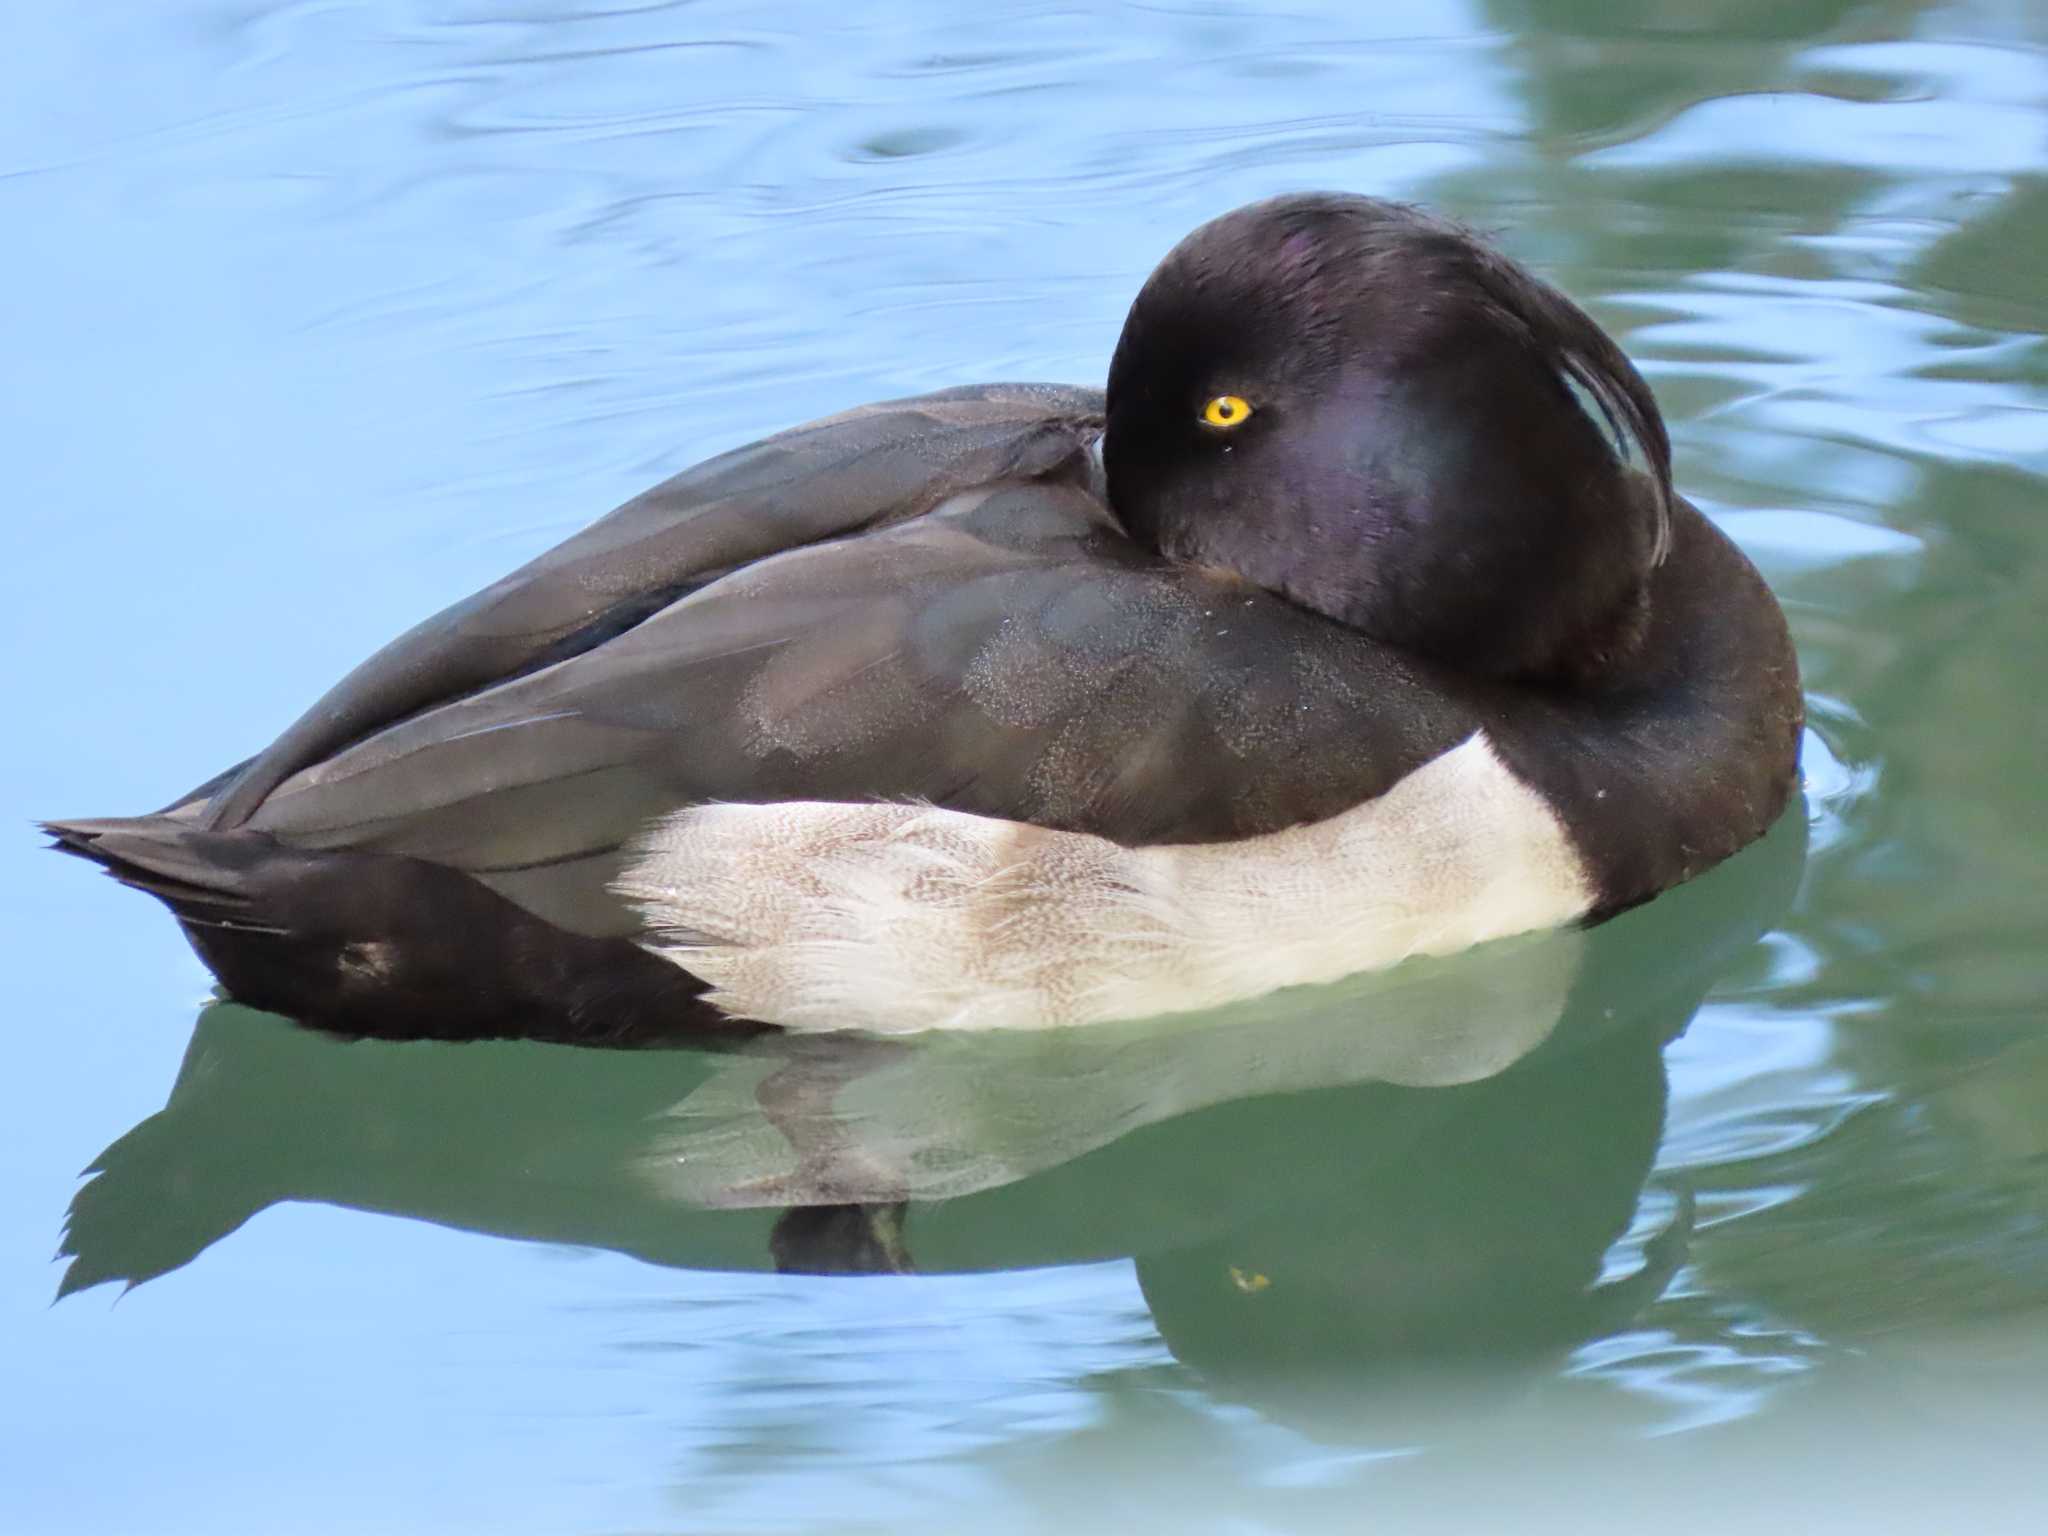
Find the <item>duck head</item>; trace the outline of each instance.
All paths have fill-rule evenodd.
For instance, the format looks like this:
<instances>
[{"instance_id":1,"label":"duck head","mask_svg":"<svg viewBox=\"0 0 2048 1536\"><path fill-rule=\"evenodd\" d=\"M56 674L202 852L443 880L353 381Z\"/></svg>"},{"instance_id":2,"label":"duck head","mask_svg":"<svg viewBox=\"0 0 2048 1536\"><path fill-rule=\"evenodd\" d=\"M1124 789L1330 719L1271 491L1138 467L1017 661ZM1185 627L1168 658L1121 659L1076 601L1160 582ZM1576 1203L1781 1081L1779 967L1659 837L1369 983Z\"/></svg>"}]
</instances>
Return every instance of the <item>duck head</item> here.
<instances>
[{"instance_id":1,"label":"duck head","mask_svg":"<svg viewBox=\"0 0 2048 1536\"><path fill-rule=\"evenodd\" d=\"M1638 643L1647 620L1647 581L1670 541L1669 439L1648 386L1607 335L1578 306L1456 225L1406 206L1355 196L1285 196L1235 211L1194 231L1164 259L1135 299L1111 363L1103 450L1111 508L1131 537L1169 557L1217 566L1380 640L1481 676L1529 682L1587 682L1611 673Z\"/></svg>"}]
</instances>

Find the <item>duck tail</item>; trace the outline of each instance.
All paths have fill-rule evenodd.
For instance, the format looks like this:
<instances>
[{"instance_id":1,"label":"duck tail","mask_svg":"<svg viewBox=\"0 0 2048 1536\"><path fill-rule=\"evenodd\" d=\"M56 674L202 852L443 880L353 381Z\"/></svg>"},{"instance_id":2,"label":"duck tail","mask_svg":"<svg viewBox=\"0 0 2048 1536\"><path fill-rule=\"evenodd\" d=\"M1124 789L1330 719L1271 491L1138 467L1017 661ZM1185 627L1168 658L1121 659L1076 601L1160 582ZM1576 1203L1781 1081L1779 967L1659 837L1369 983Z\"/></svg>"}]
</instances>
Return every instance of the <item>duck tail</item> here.
<instances>
[{"instance_id":1,"label":"duck tail","mask_svg":"<svg viewBox=\"0 0 2048 1536\"><path fill-rule=\"evenodd\" d=\"M405 855L293 847L257 830L212 831L178 815L160 815L42 823L57 850L92 862L120 883L151 894L171 908L199 956L236 1000L342 1033L403 1038L536 1038L591 1044L644 1044L755 1032L703 1001L704 982L625 936L596 937L557 928L461 870Z\"/></svg>"},{"instance_id":2,"label":"duck tail","mask_svg":"<svg viewBox=\"0 0 2048 1536\"><path fill-rule=\"evenodd\" d=\"M184 922L204 927L275 933L283 931L262 921L256 910L256 874L276 845L258 834L211 833L171 816L161 815L40 822L54 849L89 861L120 883L158 897Z\"/></svg>"}]
</instances>

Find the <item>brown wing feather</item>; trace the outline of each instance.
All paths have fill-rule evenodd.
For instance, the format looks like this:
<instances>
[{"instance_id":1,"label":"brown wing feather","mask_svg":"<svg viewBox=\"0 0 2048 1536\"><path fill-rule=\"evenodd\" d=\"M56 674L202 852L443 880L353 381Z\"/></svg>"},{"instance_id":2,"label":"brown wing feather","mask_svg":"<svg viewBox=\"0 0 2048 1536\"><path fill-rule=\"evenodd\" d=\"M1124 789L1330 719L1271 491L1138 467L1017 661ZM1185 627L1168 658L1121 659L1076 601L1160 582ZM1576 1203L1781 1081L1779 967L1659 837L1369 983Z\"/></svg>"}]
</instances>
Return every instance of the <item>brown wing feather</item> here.
<instances>
[{"instance_id":1,"label":"brown wing feather","mask_svg":"<svg viewBox=\"0 0 2048 1536\"><path fill-rule=\"evenodd\" d=\"M978 386L860 408L709 460L645 493L507 577L417 626L361 664L212 796L204 822L221 830L246 823L271 792L291 774L405 716L598 645L710 578L781 551L916 516L961 490L993 480L1054 475L1080 460L1100 422L1100 397L1092 391L1052 386Z\"/></svg>"}]
</instances>

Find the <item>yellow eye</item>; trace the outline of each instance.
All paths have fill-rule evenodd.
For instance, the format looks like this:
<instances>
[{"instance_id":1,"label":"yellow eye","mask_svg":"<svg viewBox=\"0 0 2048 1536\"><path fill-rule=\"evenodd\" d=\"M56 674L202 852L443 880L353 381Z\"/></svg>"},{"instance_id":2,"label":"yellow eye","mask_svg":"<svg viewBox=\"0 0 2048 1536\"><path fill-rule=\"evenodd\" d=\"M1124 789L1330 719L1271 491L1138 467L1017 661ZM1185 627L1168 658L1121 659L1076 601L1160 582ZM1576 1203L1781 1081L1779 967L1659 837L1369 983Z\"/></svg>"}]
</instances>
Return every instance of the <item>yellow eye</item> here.
<instances>
[{"instance_id":1,"label":"yellow eye","mask_svg":"<svg viewBox=\"0 0 2048 1536\"><path fill-rule=\"evenodd\" d=\"M1249 401L1234 395L1221 395L1208 401L1202 412L1202 420L1210 426L1222 428L1233 428L1240 425L1254 413Z\"/></svg>"}]
</instances>

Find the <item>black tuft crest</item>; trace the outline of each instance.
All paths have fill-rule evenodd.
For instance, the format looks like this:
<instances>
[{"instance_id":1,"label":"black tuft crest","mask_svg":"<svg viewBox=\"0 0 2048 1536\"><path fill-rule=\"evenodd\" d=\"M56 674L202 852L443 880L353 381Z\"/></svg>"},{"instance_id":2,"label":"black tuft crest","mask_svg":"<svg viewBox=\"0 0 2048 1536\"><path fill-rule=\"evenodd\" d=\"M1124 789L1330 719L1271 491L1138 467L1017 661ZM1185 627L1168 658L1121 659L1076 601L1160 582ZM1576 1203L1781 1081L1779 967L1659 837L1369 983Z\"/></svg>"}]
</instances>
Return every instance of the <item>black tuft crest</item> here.
<instances>
[{"instance_id":1,"label":"black tuft crest","mask_svg":"<svg viewBox=\"0 0 2048 1536\"><path fill-rule=\"evenodd\" d=\"M1591 396L1622 457L1632 448L1641 458L1655 488L1655 531L1651 563L1660 566L1670 551L1673 487L1670 443L1667 429L1649 386L1629 358L1580 306L1551 285L1538 280L1469 233L1481 282L1504 314L1526 329L1531 345L1544 354L1557 372Z\"/></svg>"}]
</instances>

